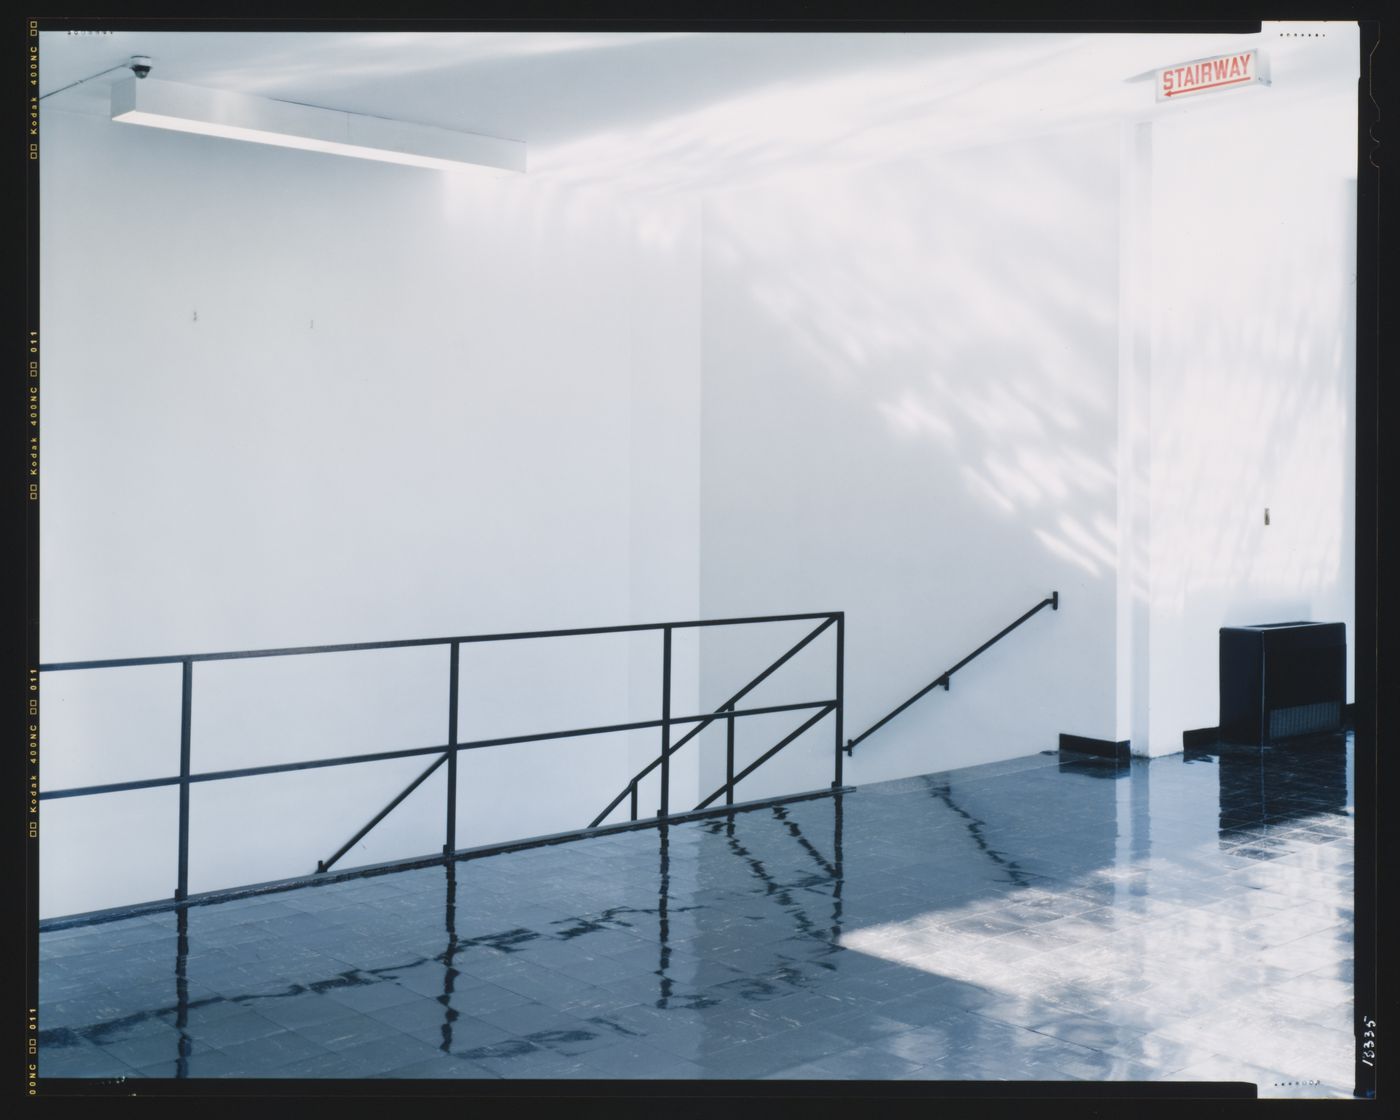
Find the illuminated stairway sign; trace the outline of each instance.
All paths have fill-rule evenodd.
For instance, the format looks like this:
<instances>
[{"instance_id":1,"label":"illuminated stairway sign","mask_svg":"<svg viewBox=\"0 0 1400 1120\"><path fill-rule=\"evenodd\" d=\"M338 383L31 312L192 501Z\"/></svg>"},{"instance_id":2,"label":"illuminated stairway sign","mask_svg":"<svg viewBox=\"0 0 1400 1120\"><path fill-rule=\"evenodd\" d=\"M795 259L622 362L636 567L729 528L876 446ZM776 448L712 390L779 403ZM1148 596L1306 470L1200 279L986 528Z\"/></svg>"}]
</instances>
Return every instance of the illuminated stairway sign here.
<instances>
[{"instance_id":1,"label":"illuminated stairway sign","mask_svg":"<svg viewBox=\"0 0 1400 1120\"><path fill-rule=\"evenodd\" d=\"M1160 102L1173 100L1186 95L1268 83L1266 61L1257 49L1185 63L1158 70L1156 77L1156 100Z\"/></svg>"}]
</instances>

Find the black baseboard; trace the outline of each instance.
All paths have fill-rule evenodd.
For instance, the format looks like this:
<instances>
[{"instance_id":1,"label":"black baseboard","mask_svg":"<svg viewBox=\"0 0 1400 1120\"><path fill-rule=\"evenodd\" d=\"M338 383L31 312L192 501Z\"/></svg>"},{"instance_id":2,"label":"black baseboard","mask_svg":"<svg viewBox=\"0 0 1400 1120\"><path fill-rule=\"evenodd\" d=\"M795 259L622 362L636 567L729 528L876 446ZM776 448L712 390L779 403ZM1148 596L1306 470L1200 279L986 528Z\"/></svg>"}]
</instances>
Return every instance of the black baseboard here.
<instances>
[{"instance_id":1,"label":"black baseboard","mask_svg":"<svg viewBox=\"0 0 1400 1120\"><path fill-rule=\"evenodd\" d=\"M1059 736L1059 750L1083 754L1125 762L1130 759L1130 741L1126 740L1117 742L1062 733Z\"/></svg>"}]
</instances>

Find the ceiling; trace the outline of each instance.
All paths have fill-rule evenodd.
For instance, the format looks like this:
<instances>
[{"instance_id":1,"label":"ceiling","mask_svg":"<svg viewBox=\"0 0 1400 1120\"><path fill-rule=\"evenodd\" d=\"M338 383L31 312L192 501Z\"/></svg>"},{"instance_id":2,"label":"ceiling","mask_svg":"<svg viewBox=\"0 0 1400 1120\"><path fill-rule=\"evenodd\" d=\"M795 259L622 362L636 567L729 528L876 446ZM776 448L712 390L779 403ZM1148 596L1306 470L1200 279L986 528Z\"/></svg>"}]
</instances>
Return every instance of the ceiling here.
<instances>
[{"instance_id":1,"label":"ceiling","mask_svg":"<svg viewBox=\"0 0 1400 1120\"><path fill-rule=\"evenodd\" d=\"M1254 45L1267 46L1273 69L1272 97L1356 78L1355 24L1270 24L1253 36L976 33L566 32L44 32L40 41L40 92L49 93L141 54L152 57L152 77L527 142L531 176L636 189L702 188L802 168L890 161L904 154L980 144L1156 111L1151 72L1158 67ZM106 115L110 85L127 74L122 70L47 97L43 109ZM1305 38L1280 30L1309 27Z\"/></svg>"}]
</instances>

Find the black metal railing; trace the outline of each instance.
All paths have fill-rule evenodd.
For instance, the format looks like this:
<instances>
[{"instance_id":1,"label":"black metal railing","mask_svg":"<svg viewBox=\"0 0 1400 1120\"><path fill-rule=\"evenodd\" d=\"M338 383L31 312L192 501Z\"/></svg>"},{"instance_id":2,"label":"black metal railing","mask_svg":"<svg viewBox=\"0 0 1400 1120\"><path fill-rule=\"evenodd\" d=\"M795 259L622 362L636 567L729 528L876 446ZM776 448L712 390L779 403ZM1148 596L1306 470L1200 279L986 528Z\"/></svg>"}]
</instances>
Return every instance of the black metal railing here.
<instances>
[{"instance_id":1,"label":"black metal railing","mask_svg":"<svg viewBox=\"0 0 1400 1120\"><path fill-rule=\"evenodd\" d=\"M457 758L461 751L583 736L660 729L660 753L582 833L595 828L630 793L632 821L637 822L637 787L641 780L660 767L660 805L653 823L664 823L676 816L670 810L670 761L673 754L717 719L726 719L729 731L727 783L696 807L702 809L724 793L731 805L735 785L829 714L834 714L834 790L842 786L844 611L536 631L242 651L49 663L38 666L41 672L177 664L181 665L181 722L178 775L39 792L40 800L93 796L142 789L175 786L179 787L176 901L189 896L190 786L199 783L420 756L433 756L430 765L330 857L317 863L317 874L326 872L442 765L447 765L444 857L456 852ZM194 663L406 648L445 645L450 651L446 742L437 745L195 773L191 763L191 724ZM642 632L662 633L661 718L530 734L459 741L460 648L465 644ZM672 715L672 635L675 630L801 621L820 620L820 625L710 714ZM834 623L836 628L835 697L803 702L737 709L739 701ZM735 718L799 711L814 711L798 728L742 771L734 774L733 731ZM670 743L673 725L698 725L674 744Z\"/></svg>"},{"instance_id":2,"label":"black metal railing","mask_svg":"<svg viewBox=\"0 0 1400 1120\"><path fill-rule=\"evenodd\" d=\"M838 612L824 617L820 624L781 655L676 742L665 747L662 754L639 771L616 797L594 818L589 827L596 827L627 797L630 801L631 820L637 820L638 784L659 766L663 768L663 779L670 757L717 720L723 719L727 722L726 781L721 787L695 807L695 812L704 809L723 793L727 804L733 804L734 786L827 714L826 710L820 711L795 731L738 774L734 773L735 717L742 714L734 706L830 627L836 625L836 678L837 740L839 744L842 713L844 643L844 613ZM841 753L838 749L833 787L842 784Z\"/></svg>"},{"instance_id":3,"label":"black metal railing","mask_svg":"<svg viewBox=\"0 0 1400 1120\"><path fill-rule=\"evenodd\" d=\"M961 669L1040 611L1047 607L1058 611L1059 601L1059 591L1053 591L1051 595L1037 604L976 649L941 674L858 736L848 741L843 749L848 755L852 755L854 747L884 726L932 690L941 685L945 691L949 691L951 676Z\"/></svg>"}]
</instances>

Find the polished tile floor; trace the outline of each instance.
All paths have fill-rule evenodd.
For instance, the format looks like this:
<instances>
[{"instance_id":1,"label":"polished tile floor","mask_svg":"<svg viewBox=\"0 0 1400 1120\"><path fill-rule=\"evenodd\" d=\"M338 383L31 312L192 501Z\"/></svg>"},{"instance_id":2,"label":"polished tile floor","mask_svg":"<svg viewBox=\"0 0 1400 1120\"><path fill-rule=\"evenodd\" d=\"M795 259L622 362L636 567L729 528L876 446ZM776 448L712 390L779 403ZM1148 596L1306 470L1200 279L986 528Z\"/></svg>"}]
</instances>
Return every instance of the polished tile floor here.
<instances>
[{"instance_id":1,"label":"polished tile floor","mask_svg":"<svg viewBox=\"0 0 1400 1120\"><path fill-rule=\"evenodd\" d=\"M1349 1096L1352 1086L1352 745L1346 736L1269 749L1223 748L1119 766L1078 756L1048 754L860 788L852 793L657 830L644 830L202 907L44 933L41 938L40 1078L458 1078L1224 1080L1255 1082L1261 1096Z\"/></svg>"}]
</instances>

